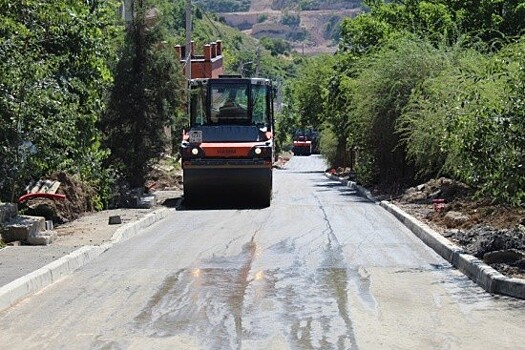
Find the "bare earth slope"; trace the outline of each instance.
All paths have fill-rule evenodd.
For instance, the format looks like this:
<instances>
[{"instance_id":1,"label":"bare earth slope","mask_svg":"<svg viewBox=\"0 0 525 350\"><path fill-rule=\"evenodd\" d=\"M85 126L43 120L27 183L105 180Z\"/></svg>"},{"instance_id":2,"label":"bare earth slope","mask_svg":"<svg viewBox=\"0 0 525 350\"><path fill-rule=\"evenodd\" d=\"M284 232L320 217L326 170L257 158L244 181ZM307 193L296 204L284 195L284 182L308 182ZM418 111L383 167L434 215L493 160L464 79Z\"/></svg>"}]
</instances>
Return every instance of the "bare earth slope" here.
<instances>
[{"instance_id":1,"label":"bare earth slope","mask_svg":"<svg viewBox=\"0 0 525 350\"><path fill-rule=\"evenodd\" d=\"M301 12L275 10L271 8L272 1L253 1L249 12L241 12L223 13L219 15L224 18L227 24L242 30L247 34L258 38L265 37L275 37L284 38L291 41L295 49L299 52L307 54L313 54L325 52L334 52L337 48L330 36L333 32L332 25L347 17L354 17L361 11L360 8L349 9L347 8L338 8L326 10L322 10L300 11ZM284 26L280 22L284 14L300 15L300 24L297 28ZM294 39L294 33L299 33L302 31L306 32L306 38L300 41Z\"/></svg>"}]
</instances>

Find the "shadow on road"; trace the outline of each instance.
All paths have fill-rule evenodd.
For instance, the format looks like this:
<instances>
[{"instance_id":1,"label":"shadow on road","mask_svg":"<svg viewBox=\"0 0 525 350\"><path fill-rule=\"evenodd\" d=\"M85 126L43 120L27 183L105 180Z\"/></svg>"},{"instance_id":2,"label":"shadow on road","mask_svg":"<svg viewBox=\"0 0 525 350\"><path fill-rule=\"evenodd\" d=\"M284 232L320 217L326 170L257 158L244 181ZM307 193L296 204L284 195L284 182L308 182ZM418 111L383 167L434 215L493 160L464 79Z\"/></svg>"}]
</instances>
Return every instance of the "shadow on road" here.
<instances>
[{"instance_id":1,"label":"shadow on road","mask_svg":"<svg viewBox=\"0 0 525 350\"><path fill-rule=\"evenodd\" d=\"M341 183L336 181L325 178L326 179L318 179L313 181L315 182L314 186L317 190L319 192L337 191L339 195L351 198L353 202L368 203L374 203L365 197L361 196L359 192L354 189L352 189Z\"/></svg>"},{"instance_id":2,"label":"shadow on road","mask_svg":"<svg viewBox=\"0 0 525 350\"><path fill-rule=\"evenodd\" d=\"M322 171L305 171L289 169L290 174L291 173L298 174L323 174L326 172Z\"/></svg>"},{"instance_id":3,"label":"shadow on road","mask_svg":"<svg viewBox=\"0 0 525 350\"><path fill-rule=\"evenodd\" d=\"M182 197L178 201L174 201L174 207L178 211L203 210L254 210L266 208L267 206L262 204L253 196L247 195L243 193L218 193L210 192L196 199L190 203Z\"/></svg>"}]
</instances>

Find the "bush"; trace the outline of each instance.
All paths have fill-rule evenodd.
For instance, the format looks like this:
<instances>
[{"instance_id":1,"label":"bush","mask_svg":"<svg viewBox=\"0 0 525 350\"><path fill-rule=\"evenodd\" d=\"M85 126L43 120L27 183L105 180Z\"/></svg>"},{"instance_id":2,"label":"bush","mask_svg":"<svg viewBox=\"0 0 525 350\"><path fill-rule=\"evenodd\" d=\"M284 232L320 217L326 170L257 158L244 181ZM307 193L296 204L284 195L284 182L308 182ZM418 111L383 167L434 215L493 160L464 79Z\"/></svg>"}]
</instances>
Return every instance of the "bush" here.
<instances>
[{"instance_id":1,"label":"bush","mask_svg":"<svg viewBox=\"0 0 525 350\"><path fill-rule=\"evenodd\" d=\"M449 68L442 71L440 75L426 81L413 94L400 120L400 129L405 137L408 153L422 174L446 173L479 189L477 194L490 198L495 201L514 205L518 205L525 201L525 131L523 106L525 99L523 68L525 63L522 54L524 47L523 41L509 46L501 52L489 58L471 50L461 50L459 54L449 56Z\"/></svg>"},{"instance_id":2,"label":"bush","mask_svg":"<svg viewBox=\"0 0 525 350\"><path fill-rule=\"evenodd\" d=\"M338 141L336 135L330 128L326 128L321 131L320 135L319 148L320 152L322 153L329 165L333 166L336 162L338 157Z\"/></svg>"},{"instance_id":3,"label":"bush","mask_svg":"<svg viewBox=\"0 0 525 350\"><path fill-rule=\"evenodd\" d=\"M358 137L355 141L357 146L372 155L378 171L378 176L373 182L388 185L392 183L411 183L414 176L414 170L407 160L405 148L400 142L400 138L395 129L397 121L408 102L412 93L422 82L438 74L443 68L443 58L439 51L427 43L409 39L399 39L386 46L375 54L364 58L361 62L362 67L356 79L355 95L352 100L355 104L350 112Z\"/></svg>"},{"instance_id":4,"label":"bush","mask_svg":"<svg viewBox=\"0 0 525 350\"><path fill-rule=\"evenodd\" d=\"M266 14L262 14L258 16L257 23L262 23L266 21L268 19L268 15Z\"/></svg>"},{"instance_id":5,"label":"bush","mask_svg":"<svg viewBox=\"0 0 525 350\"><path fill-rule=\"evenodd\" d=\"M285 11L282 16L281 20L280 21L281 23L290 27L298 27L300 23L301 19L300 20L300 15L298 14L289 13L288 11Z\"/></svg>"}]
</instances>

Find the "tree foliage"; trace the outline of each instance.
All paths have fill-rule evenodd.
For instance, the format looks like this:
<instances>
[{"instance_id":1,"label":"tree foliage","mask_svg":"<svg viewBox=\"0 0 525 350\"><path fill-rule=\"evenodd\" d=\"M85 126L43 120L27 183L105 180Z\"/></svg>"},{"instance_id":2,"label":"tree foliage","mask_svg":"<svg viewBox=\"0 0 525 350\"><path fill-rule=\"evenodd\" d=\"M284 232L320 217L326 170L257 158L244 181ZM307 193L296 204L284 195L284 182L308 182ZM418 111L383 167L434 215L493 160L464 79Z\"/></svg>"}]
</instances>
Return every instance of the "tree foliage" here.
<instances>
[{"instance_id":1,"label":"tree foliage","mask_svg":"<svg viewBox=\"0 0 525 350\"><path fill-rule=\"evenodd\" d=\"M459 1L444 0L428 1L414 0L394 1L368 0L369 11L342 22L340 49L327 71L307 63L312 73L299 75L291 85L287 103L293 106L289 118L298 124L309 122L323 129L321 149L331 164L338 166L349 150L357 154L346 164L353 167L361 183L385 186L409 185L436 175L446 175L468 183L478 190L478 194L503 203L517 205L525 203L524 80L524 5L522 1ZM313 72L321 71L317 84L311 84ZM313 110L312 105L319 107L315 115L301 112Z\"/></svg>"},{"instance_id":2,"label":"tree foliage","mask_svg":"<svg viewBox=\"0 0 525 350\"><path fill-rule=\"evenodd\" d=\"M269 50L272 56L277 56L283 54L289 54L291 50L292 46L289 42L283 39L277 38L270 38L264 37L260 39L261 46L262 45L265 49Z\"/></svg>"},{"instance_id":3,"label":"tree foliage","mask_svg":"<svg viewBox=\"0 0 525 350\"><path fill-rule=\"evenodd\" d=\"M525 96L523 89L523 53L524 44L523 40L507 47L501 52L491 57L486 57L472 50L463 51L460 56L452 55L449 59L449 67L434 79L427 81L412 97L409 106L401 118L402 131L406 137L410 156L423 172L438 171L449 174L479 188L481 194L498 201L514 204L519 204L525 200L524 166L525 154L525 140L523 110L523 103Z\"/></svg>"},{"instance_id":4,"label":"tree foliage","mask_svg":"<svg viewBox=\"0 0 525 350\"><path fill-rule=\"evenodd\" d=\"M129 27L117 70L108 110L102 122L102 127L105 137L105 143L111 151L108 163L120 170L131 187L142 187L153 161L159 158L169 143L166 132L166 128L170 129L174 124L182 123L177 117L181 107L183 83L180 65L167 41L168 37L160 19L157 24L147 24L145 14L151 4L145 1L137 0L135 4L136 14L132 23Z\"/></svg>"},{"instance_id":5,"label":"tree foliage","mask_svg":"<svg viewBox=\"0 0 525 350\"><path fill-rule=\"evenodd\" d=\"M46 2L29 0L17 2L0 2L0 129L0 179L1 199L12 200L29 179L39 177L53 170L63 170L79 174L85 179L93 181L96 186L103 176L100 166L105 153L100 143L100 134L96 126L100 113L105 109L104 94L112 80L111 67L115 58L114 52L120 32L116 17L118 4L114 1L96 2L61 0Z\"/></svg>"},{"instance_id":6,"label":"tree foliage","mask_svg":"<svg viewBox=\"0 0 525 350\"><path fill-rule=\"evenodd\" d=\"M443 60L438 50L428 43L403 39L395 41L384 47L375 54L362 59L360 63L361 69L355 80L356 84L353 97L354 103L352 110L353 120L358 129L361 140L357 139L359 147L367 149L374 157L377 170L377 178L366 179L366 182L395 183L408 183L413 176L413 170L407 162L404 148L400 144L400 140L395 128L397 121L407 104L412 93L422 82L438 74L443 68Z\"/></svg>"}]
</instances>

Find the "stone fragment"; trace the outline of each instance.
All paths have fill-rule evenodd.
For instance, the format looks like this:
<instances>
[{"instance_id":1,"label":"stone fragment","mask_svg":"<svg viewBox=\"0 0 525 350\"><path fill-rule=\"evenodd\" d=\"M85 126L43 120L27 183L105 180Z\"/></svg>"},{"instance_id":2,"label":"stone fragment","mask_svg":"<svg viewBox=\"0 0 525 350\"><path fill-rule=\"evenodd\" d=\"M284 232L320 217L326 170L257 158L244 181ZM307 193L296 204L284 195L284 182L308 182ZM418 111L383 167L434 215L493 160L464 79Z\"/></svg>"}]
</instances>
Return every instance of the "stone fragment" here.
<instances>
[{"instance_id":1,"label":"stone fragment","mask_svg":"<svg viewBox=\"0 0 525 350\"><path fill-rule=\"evenodd\" d=\"M47 245L54 241L57 237L57 235L55 231L48 230L44 230L44 231L35 232L30 234L27 239L27 242L32 245Z\"/></svg>"},{"instance_id":2,"label":"stone fragment","mask_svg":"<svg viewBox=\"0 0 525 350\"><path fill-rule=\"evenodd\" d=\"M45 230L52 230L54 229L54 225L52 220L46 220L45 223Z\"/></svg>"},{"instance_id":3,"label":"stone fragment","mask_svg":"<svg viewBox=\"0 0 525 350\"><path fill-rule=\"evenodd\" d=\"M18 211L17 205L13 203L0 203L0 224L8 221L12 218L16 216Z\"/></svg>"},{"instance_id":4,"label":"stone fragment","mask_svg":"<svg viewBox=\"0 0 525 350\"><path fill-rule=\"evenodd\" d=\"M519 250L513 249L506 250L502 250L489 252L483 255L483 261L488 264L503 263L507 264L511 264L523 259L525 259L525 254Z\"/></svg>"},{"instance_id":5,"label":"stone fragment","mask_svg":"<svg viewBox=\"0 0 525 350\"><path fill-rule=\"evenodd\" d=\"M444 222L447 228L453 228L458 227L466 222L471 219L470 218L467 214L464 214L460 212L453 211L449 211L444 217Z\"/></svg>"},{"instance_id":6,"label":"stone fragment","mask_svg":"<svg viewBox=\"0 0 525 350\"><path fill-rule=\"evenodd\" d=\"M30 235L36 235L39 231L43 231L45 228L45 217L29 216L22 215L16 217L5 223L1 229L1 234L2 238L6 243L14 241L26 241Z\"/></svg>"},{"instance_id":7,"label":"stone fragment","mask_svg":"<svg viewBox=\"0 0 525 350\"><path fill-rule=\"evenodd\" d=\"M144 195L140 197L139 196L137 206L140 208L144 208L148 209L151 208L156 205L156 196L154 195Z\"/></svg>"},{"instance_id":8,"label":"stone fragment","mask_svg":"<svg viewBox=\"0 0 525 350\"><path fill-rule=\"evenodd\" d=\"M110 216L109 219L108 224L110 225L121 224L122 222L121 217L118 215L113 215L115 216Z\"/></svg>"}]
</instances>

